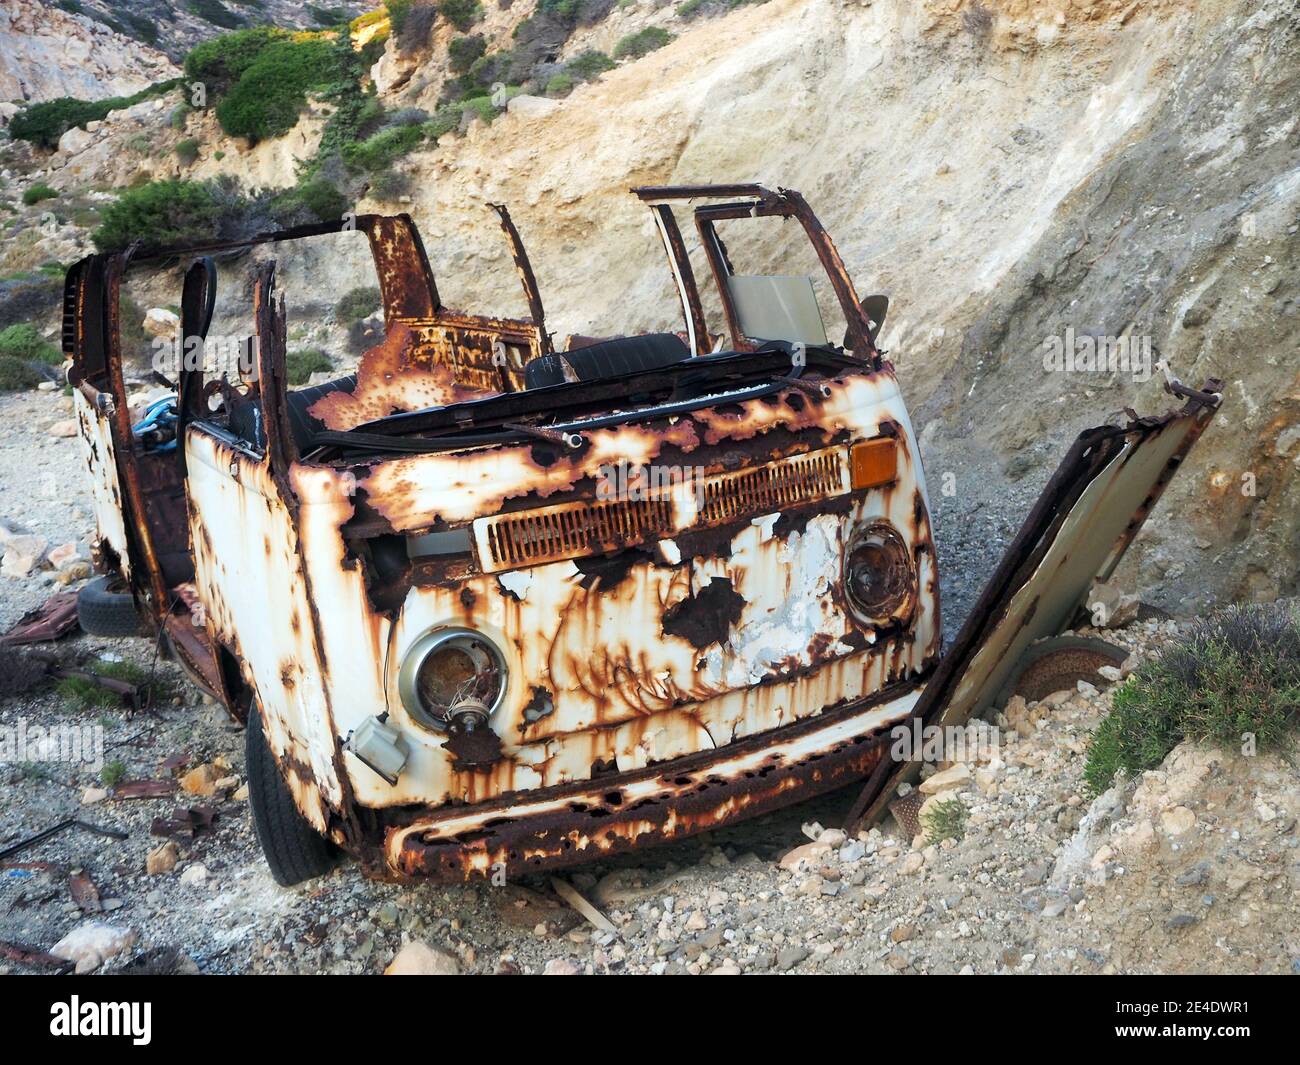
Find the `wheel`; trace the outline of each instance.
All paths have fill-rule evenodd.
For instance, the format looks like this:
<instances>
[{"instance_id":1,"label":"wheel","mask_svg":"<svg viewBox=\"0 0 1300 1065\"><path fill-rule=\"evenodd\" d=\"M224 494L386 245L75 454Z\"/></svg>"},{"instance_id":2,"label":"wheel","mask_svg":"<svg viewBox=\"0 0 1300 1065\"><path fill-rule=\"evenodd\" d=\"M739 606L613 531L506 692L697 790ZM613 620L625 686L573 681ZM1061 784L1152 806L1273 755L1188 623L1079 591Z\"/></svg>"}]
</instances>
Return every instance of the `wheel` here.
<instances>
[{"instance_id":1,"label":"wheel","mask_svg":"<svg viewBox=\"0 0 1300 1065\"><path fill-rule=\"evenodd\" d=\"M282 886L291 886L327 873L338 863L338 849L317 832L296 807L291 793L282 776L264 736L261 713L255 704L250 708L246 730L246 761L250 802L256 834L273 878Z\"/></svg>"},{"instance_id":2,"label":"wheel","mask_svg":"<svg viewBox=\"0 0 1300 1065\"><path fill-rule=\"evenodd\" d=\"M1104 665L1120 666L1129 655L1126 649L1098 638L1071 635L1046 638L1026 649L1003 685L994 703L1002 707L1014 695L1019 694L1028 701L1041 700L1054 691L1075 688L1078 680L1086 680L1102 688L1108 684L1096 671Z\"/></svg>"},{"instance_id":3,"label":"wheel","mask_svg":"<svg viewBox=\"0 0 1300 1065\"><path fill-rule=\"evenodd\" d=\"M115 637L140 635L143 631L143 622L130 591L123 591L120 579L114 576L102 576L92 580L80 589L77 596L77 615L81 629L92 635Z\"/></svg>"}]
</instances>

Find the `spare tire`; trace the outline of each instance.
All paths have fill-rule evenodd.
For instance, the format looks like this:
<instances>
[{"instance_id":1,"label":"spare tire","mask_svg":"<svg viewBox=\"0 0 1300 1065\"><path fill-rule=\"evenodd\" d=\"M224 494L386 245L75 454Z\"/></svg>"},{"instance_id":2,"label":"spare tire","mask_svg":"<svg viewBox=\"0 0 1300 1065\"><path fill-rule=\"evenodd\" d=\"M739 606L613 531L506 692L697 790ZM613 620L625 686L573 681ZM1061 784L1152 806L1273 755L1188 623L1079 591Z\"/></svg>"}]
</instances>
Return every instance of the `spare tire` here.
<instances>
[{"instance_id":1,"label":"spare tire","mask_svg":"<svg viewBox=\"0 0 1300 1065\"><path fill-rule=\"evenodd\" d=\"M77 615L81 629L91 635L113 637L142 635L144 627L133 596L118 576L110 575L93 579L80 589L77 598Z\"/></svg>"}]
</instances>

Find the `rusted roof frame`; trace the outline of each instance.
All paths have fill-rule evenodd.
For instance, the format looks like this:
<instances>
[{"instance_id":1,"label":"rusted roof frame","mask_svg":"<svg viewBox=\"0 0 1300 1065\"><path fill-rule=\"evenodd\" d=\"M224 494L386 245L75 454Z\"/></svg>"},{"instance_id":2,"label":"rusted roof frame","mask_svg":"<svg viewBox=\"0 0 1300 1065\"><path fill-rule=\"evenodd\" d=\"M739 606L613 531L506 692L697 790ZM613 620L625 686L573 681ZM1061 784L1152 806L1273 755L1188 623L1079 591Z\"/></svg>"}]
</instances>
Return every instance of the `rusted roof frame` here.
<instances>
[{"instance_id":1,"label":"rusted roof frame","mask_svg":"<svg viewBox=\"0 0 1300 1065\"><path fill-rule=\"evenodd\" d=\"M730 291L729 278L734 272L714 225L716 221L760 217L795 218L803 228L828 278L845 317L850 351L878 369L882 358L871 337L870 323L862 308L846 267L832 240L803 197L795 191L783 189L769 199L701 206L695 210L696 225L713 273L734 343L738 346L746 342Z\"/></svg>"},{"instance_id":2,"label":"rusted roof frame","mask_svg":"<svg viewBox=\"0 0 1300 1065\"><path fill-rule=\"evenodd\" d=\"M762 199L776 198L780 195L757 183L737 183L735 184L709 184L666 186L641 186L632 188L631 192L644 202L668 200L710 199L744 197L754 197Z\"/></svg>"},{"instance_id":3,"label":"rusted roof frame","mask_svg":"<svg viewBox=\"0 0 1300 1065\"><path fill-rule=\"evenodd\" d=\"M650 207L656 219L682 303L684 318L688 334L688 346L693 356L707 353L710 347L708 330L692 266L672 207L667 204L654 204Z\"/></svg>"},{"instance_id":4,"label":"rusted roof frame","mask_svg":"<svg viewBox=\"0 0 1300 1065\"><path fill-rule=\"evenodd\" d=\"M506 205L490 203L489 207L497 213L501 226L509 244L518 275L523 288L533 324L537 327L543 354L550 354L553 350L549 334L545 330L544 308L539 288L525 246Z\"/></svg>"}]
</instances>

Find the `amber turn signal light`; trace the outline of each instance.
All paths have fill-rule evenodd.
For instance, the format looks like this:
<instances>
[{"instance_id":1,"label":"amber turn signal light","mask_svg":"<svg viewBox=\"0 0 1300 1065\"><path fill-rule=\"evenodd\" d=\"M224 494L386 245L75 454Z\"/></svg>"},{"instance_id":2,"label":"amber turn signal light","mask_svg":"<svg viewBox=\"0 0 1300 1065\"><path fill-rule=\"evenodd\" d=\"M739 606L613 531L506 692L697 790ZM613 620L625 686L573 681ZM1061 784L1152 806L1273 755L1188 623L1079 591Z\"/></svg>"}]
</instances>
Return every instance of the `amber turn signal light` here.
<instances>
[{"instance_id":1,"label":"amber turn signal light","mask_svg":"<svg viewBox=\"0 0 1300 1065\"><path fill-rule=\"evenodd\" d=\"M854 490L881 486L893 483L897 478L897 442L892 438L879 438L854 444L850 448L851 485Z\"/></svg>"}]
</instances>

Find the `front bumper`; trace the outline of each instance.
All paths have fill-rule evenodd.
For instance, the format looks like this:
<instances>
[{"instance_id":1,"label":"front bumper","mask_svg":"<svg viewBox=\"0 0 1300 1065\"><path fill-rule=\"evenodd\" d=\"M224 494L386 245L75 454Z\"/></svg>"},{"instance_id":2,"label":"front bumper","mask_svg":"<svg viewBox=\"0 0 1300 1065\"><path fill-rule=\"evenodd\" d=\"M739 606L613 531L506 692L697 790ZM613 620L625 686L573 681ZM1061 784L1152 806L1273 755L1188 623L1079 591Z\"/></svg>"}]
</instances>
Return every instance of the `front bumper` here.
<instances>
[{"instance_id":1,"label":"front bumper","mask_svg":"<svg viewBox=\"0 0 1300 1065\"><path fill-rule=\"evenodd\" d=\"M886 751L888 729L908 716L921 692L920 679L835 708L784 728L637 771L551 788L544 792L430 813L392 815L384 830L382 877L453 882L496 876L510 878L589 861L704 832L784 807L861 779L872 771Z\"/></svg>"}]
</instances>

